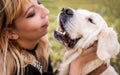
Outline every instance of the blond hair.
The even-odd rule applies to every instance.
[[[29,0],[0,0],[0,66],[1,64],[0,71],[0,75],[11,75],[15,74],[15,70],[17,73],[17,75],[23,75],[24,71],[23,65],[24,67],[24,62],[22,58],[21,59],[20,49],[18,45],[16,44],[15,40],[10,40],[7,35],[9,31],[8,30],[9,27],[14,27],[14,20],[18,17],[21,12],[22,8],[22,5],[23,1],[31,1]],[[48,41],[46,37],[42,37],[39,42],[39,46],[37,46],[41,49],[36,50],[36,53],[35,51],[38,60],[42,63],[44,71],[45,70],[46,70],[48,65],[48,61],[49,53],[50,45],[49,47]]]

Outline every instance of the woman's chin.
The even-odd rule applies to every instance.
[[[43,32],[41,36],[41,37],[45,36],[48,32],[48,30],[47,30]]]

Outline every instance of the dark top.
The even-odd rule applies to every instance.
[[[30,64],[28,64],[25,68],[25,74],[24,75],[55,75],[55,73],[53,73],[53,67],[52,69],[50,58],[49,60],[49,64],[47,72],[44,72],[41,74],[37,68]]]
[[[48,68],[46,72],[42,72],[41,74],[42,68],[41,69],[42,66],[40,62],[36,60],[33,64],[28,64],[25,68],[25,74],[23,75],[55,75],[55,72],[54,74],[53,69],[51,65],[51,60],[49,56]],[[36,57],[35,52],[35,51],[37,48],[38,44],[37,44],[34,49],[30,50],[27,49],[23,49],[27,51]]]

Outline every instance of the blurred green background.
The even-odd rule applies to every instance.
[[[50,10],[49,19],[50,23],[48,35],[53,51],[51,52],[52,54],[51,53],[52,60],[52,64],[55,70],[58,67],[61,62],[61,59],[65,50],[65,48],[55,40],[54,41],[53,34],[53,33],[56,28],[58,24],[57,25],[56,19],[57,15],[63,7],[70,7],[76,9],[85,9],[99,13],[105,20],[109,26],[115,27],[114,28],[118,34],[119,42],[120,40],[120,0],[40,0],[45,7],[46,7]],[[116,58],[112,59],[111,60],[111,64],[115,67],[116,71],[120,73],[120,53]]]

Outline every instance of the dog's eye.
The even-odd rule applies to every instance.
[[[91,23],[95,24],[93,21],[93,19],[89,18],[88,17],[88,21]]]

